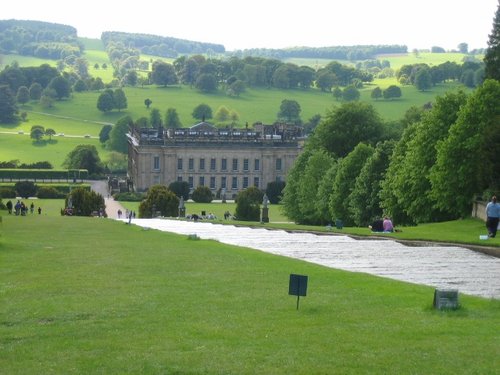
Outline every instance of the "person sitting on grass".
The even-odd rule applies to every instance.
[[[386,232],[393,232],[394,230],[393,224],[391,220],[386,216],[383,221],[383,231]]]
[[[378,219],[373,222],[371,226],[370,224],[369,227],[370,228],[372,232],[383,232],[384,230],[383,224],[383,220]]]

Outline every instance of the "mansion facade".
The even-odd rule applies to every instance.
[[[301,142],[302,131],[300,127],[285,124],[265,125],[260,123],[254,124],[253,128],[218,128],[207,122],[202,122],[189,128],[172,129],[156,128],[131,129],[128,135],[128,175],[136,191],[143,191],[156,184],[167,185],[176,181],[187,181],[191,190],[199,186],[208,186],[214,194],[221,191],[225,192],[228,197],[233,197],[240,191],[254,185],[264,191],[268,183],[276,181],[285,181],[288,172],[302,149]]]

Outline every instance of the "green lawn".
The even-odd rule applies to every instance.
[[[403,374],[494,374],[500,366],[498,351],[500,316],[500,301],[461,295],[459,311],[440,312],[432,309],[433,288],[408,284],[358,273],[346,272],[206,240],[190,241],[185,237],[142,228],[104,219],[42,216],[13,217],[4,215],[0,240],[0,372],[7,374],[73,373],[132,374],[174,373],[179,374],[324,374],[338,373]],[[296,298],[287,294],[289,273],[309,275],[308,297],[301,298],[300,310],[296,311]]]
[[[440,53],[420,52],[417,57],[413,52],[403,54],[382,54],[377,56],[378,60],[388,60],[391,68],[395,70],[399,69],[402,65],[407,65],[424,63],[433,66],[441,64],[449,61],[452,62],[456,62],[461,65],[466,55],[459,53]],[[319,69],[324,67],[333,61],[329,59],[313,58],[289,58],[284,61],[301,66],[309,66],[315,69]],[[342,64],[354,66],[358,61],[340,60],[334,60]],[[483,56],[476,56],[477,59],[482,60]]]
[[[400,68],[404,65],[418,64],[423,63],[433,66],[439,65],[446,62],[455,62],[459,64],[463,64],[463,60],[466,55],[459,53],[439,53],[421,52],[417,56],[411,52],[406,54],[384,55],[379,55],[378,59],[384,60],[388,60],[391,64],[391,68],[395,69],[395,70]],[[476,56],[477,59],[482,60],[483,56]]]
[[[98,139],[79,137],[53,137],[51,141],[34,142],[30,137],[29,134],[0,134],[0,161],[20,160],[21,163],[30,163],[38,161],[50,161],[55,168],[61,168],[64,161],[69,152],[77,146],[81,144],[91,144],[95,145],[99,153],[100,158],[104,161],[108,158],[109,152],[102,147]]]
[[[185,202],[186,208],[186,215],[196,214],[200,216],[203,211],[205,211],[207,216],[210,212],[215,215],[217,219],[211,221],[220,222],[227,222],[224,219],[224,213],[227,211],[234,215],[236,207],[235,203],[231,201],[226,203],[215,202],[207,203],[196,203],[191,201]],[[290,222],[282,212],[280,205],[269,205],[269,216],[270,222],[271,222],[280,224]],[[122,206],[129,210],[139,212],[139,202],[119,202]],[[234,223],[232,221],[228,223]]]

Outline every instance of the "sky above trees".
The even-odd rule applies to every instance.
[[[433,46],[439,46],[448,50],[456,49],[458,44],[464,42],[472,49],[487,47],[488,36],[492,30],[493,19],[499,0],[480,0],[473,2],[450,0],[421,0],[417,2],[406,0],[362,0],[340,1],[312,0],[305,2],[285,0],[256,0],[244,2],[231,0],[199,0],[168,2],[147,2],[130,5],[126,2],[89,0],[84,2],[64,3],[58,0],[25,0],[21,5],[11,1],[2,3],[1,19],[14,19],[37,20],[71,25],[78,29],[78,36],[99,38],[103,31],[116,31],[151,34],[212,43],[222,44],[229,50],[252,48],[283,48],[297,46],[320,47],[346,45],[385,44],[405,44],[411,49],[429,49]]]

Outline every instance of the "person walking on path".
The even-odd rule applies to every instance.
[[[125,208],[121,205],[119,201],[115,201],[113,197],[109,193],[106,181],[100,180],[96,181],[92,181],[91,186],[92,190],[100,194],[104,197],[105,205],[105,209],[106,217],[111,218],[115,217],[118,210],[125,212]]]
[[[493,196],[489,202],[486,207],[486,215],[487,219],[486,222],[486,226],[488,230],[488,236],[491,238],[495,238],[499,222],[500,214],[500,205],[497,201],[497,197]]]

